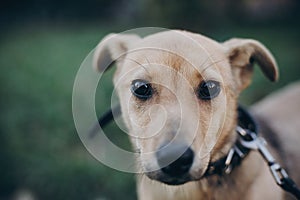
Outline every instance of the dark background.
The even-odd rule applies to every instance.
[[[28,200],[35,199],[51,200],[82,199],[136,199],[134,176],[111,169],[96,161],[84,148],[75,129],[72,116],[72,88],[77,70],[85,57],[107,33],[124,31],[131,28],[150,26],[185,29],[209,36],[219,41],[223,41],[232,37],[245,37],[257,39],[266,45],[274,53],[280,68],[281,78],[278,83],[269,83],[257,69],[253,84],[242,96],[241,101],[248,106],[273,91],[299,79],[299,72],[300,0],[218,0],[205,1],[195,0],[180,0],[176,1],[166,0],[72,0],[3,0],[0,9],[0,65],[1,69],[0,82],[0,199]],[[101,113],[111,100],[107,98],[112,88],[111,80],[112,72],[104,76],[106,91],[99,91],[98,95],[102,102],[97,109]],[[112,124],[107,129],[111,140],[120,145],[128,146],[128,139]]]

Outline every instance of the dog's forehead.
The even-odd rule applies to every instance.
[[[224,56],[225,51],[223,45],[209,38],[202,35],[183,31],[170,30],[172,31],[169,31],[158,33],[145,37],[141,41],[136,43],[133,47],[133,49],[150,49],[159,51],[164,51],[168,52],[172,54],[178,55],[188,60],[190,58],[195,55],[200,58]]]
[[[167,71],[175,71],[185,75],[186,76],[194,76],[186,78],[196,79],[200,77],[217,79],[221,72],[225,70],[228,60],[226,56],[224,48],[221,44],[201,35],[182,31],[168,31],[166,32],[158,33],[144,38],[139,42],[132,46],[127,56],[127,67],[136,67],[136,74],[155,73],[155,77],[165,76]]]

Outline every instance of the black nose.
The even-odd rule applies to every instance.
[[[156,154],[159,166],[163,168],[160,169],[165,173],[171,176],[179,176],[183,175],[188,172],[193,162],[194,154],[194,152],[188,147],[187,146],[178,144],[179,145],[173,144],[172,145],[164,147],[164,145]]]

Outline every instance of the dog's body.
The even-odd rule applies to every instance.
[[[285,199],[285,194],[276,184],[261,156],[256,152],[250,152],[239,166],[235,167],[230,174],[222,176],[213,175],[208,177],[204,176],[210,163],[218,160],[226,155],[236,140],[237,111],[238,97],[241,91],[250,84],[253,67],[253,62],[257,62],[266,76],[273,81],[279,78],[276,63],[269,51],[260,43],[253,40],[233,39],[221,44],[200,35],[182,31],[168,31],[160,33],[154,34],[142,39],[135,35],[111,35],[104,39],[96,49],[94,63],[97,70],[104,71],[108,64],[117,59],[117,70],[115,74],[114,81],[120,100],[124,120],[130,132],[133,146],[140,152],[139,167],[143,174],[138,179],[138,193],[139,199],[247,199]],[[284,99],[280,95],[255,106],[252,111],[259,121],[266,137],[274,139],[272,144],[283,144],[279,149],[283,151],[276,154],[277,146],[271,149],[277,159],[287,165],[291,171],[297,172],[296,164],[300,159],[297,153],[297,145],[300,141],[297,135],[300,129],[296,122],[298,117],[297,104],[300,100],[299,86],[291,93],[298,92],[287,106],[297,107],[276,113],[276,108],[283,108]],[[286,142],[290,140],[294,144],[292,147],[282,141],[283,137]],[[288,129],[284,129],[280,124],[286,122]],[[291,173],[300,181],[297,174]],[[294,121],[288,120],[287,114]],[[294,161],[294,164],[286,163]]]

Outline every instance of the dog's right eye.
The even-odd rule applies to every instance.
[[[148,82],[147,81],[138,79],[139,80],[134,80],[131,85],[131,91],[133,95],[142,100],[146,100],[150,98],[152,96],[153,90],[151,84]]]

